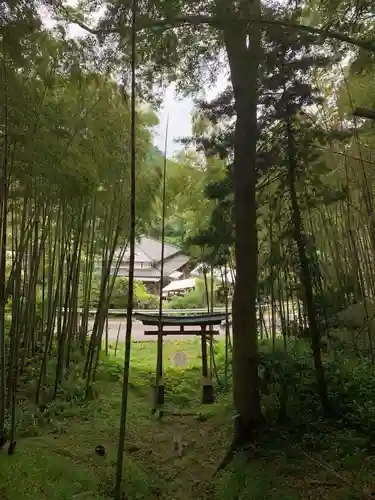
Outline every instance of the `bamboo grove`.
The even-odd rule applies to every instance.
[[[9,454],[14,443],[17,403],[25,396],[19,393],[19,381],[27,367],[32,370],[31,399],[42,409],[59,394],[61,383],[76,369],[84,377],[85,393],[89,395],[97,368],[109,303],[118,265],[126,252],[129,231],[130,125],[128,97],[110,78],[96,72],[92,64],[84,58],[80,46],[60,33],[50,34],[38,28],[29,33],[12,20],[2,34],[2,57],[0,74],[2,91],[1,151],[2,171],[1,197],[0,298],[0,440],[3,445],[5,426],[10,441]],[[140,190],[137,196],[137,214],[145,221],[152,202],[152,175],[146,171],[145,157],[150,145],[151,136],[141,116],[137,126],[137,173]],[[89,314],[92,309],[92,288],[94,279],[100,282],[93,323],[88,343]]]
[[[375,233],[373,188],[374,124],[353,117],[354,105],[373,105],[374,59],[353,47],[348,64],[343,68],[345,50],[341,44],[317,38],[315,30],[286,30],[283,22],[252,30],[250,45],[247,32],[216,22],[201,32],[188,28],[179,39],[171,27],[140,37],[138,65],[140,88],[150,87],[148,77],[153,72],[171,80],[192,72],[192,89],[203,73],[202,60],[212,70],[225,49],[233,70],[232,83],[215,101],[200,103],[201,123],[196,123],[193,141],[205,158],[198,167],[175,175],[169,207],[175,211],[167,224],[179,226],[179,240],[211,267],[237,270],[237,299],[241,301],[233,338],[233,368],[238,368],[236,405],[248,418],[248,428],[262,418],[258,390],[258,336],[271,339],[274,351],[280,339],[286,351],[289,340],[309,339],[319,395],[325,414],[330,412],[324,368],[324,352],[345,343],[358,354],[373,358],[372,320],[373,313]],[[40,410],[56,397],[73,370],[81,376],[88,397],[97,371],[108,309],[117,270],[128,244],[130,213],[130,115],[128,94],[109,77],[112,56],[123,72],[121,80],[128,82],[129,53],[125,47],[115,58],[110,40],[105,48],[89,37],[80,42],[69,39],[61,26],[53,33],[43,30],[34,12],[19,18],[17,12],[2,19],[1,46],[1,124],[0,335],[0,444],[4,442],[5,425],[9,434],[11,454],[14,441],[20,377],[32,367],[31,397]],[[155,198],[161,177],[147,165],[151,139],[147,126],[149,117],[138,111],[136,137],[137,164],[136,225],[139,232],[150,226],[157,235],[159,223]],[[345,312],[354,305],[362,309],[364,327],[358,332],[338,328]],[[116,18],[117,4],[108,9],[95,34],[117,32],[126,15]],[[280,6],[268,15],[295,25],[303,19],[303,10]],[[89,314],[92,307],[93,280],[101,276],[93,326],[89,328]],[[156,1],[152,11],[165,19],[180,14]],[[252,329],[249,311],[257,287],[258,324]],[[240,34],[243,50],[255,71],[246,70],[236,46]],[[235,142],[237,124],[242,124],[241,143]],[[202,177],[206,183],[204,204],[200,199]],[[228,308],[228,285],[223,274],[225,303]],[[234,219],[241,222],[241,245]],[[209,2],[209,14],[221,3]],[[240,194],[242,211],[233,201]],[[234,262],[241,246],[241,264]],[[196,12],[206,11],[197,0]]]

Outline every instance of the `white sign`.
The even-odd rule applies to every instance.
[[[173,356],[173,362],[175,366],[184,367],[186,367],[188,363],[188,358],[186,353],[184,352],[176,352]]]

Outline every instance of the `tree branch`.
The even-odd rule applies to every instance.
[[[375,109],[366,108],[360,107],[358,107],[353,110],[353,115],[358,117],[365,118],[373,120],[375,120]]]
[[[375,42],[354,38],[341,32],[295,23],[289,21],[263,18],[248,18],[208,16],[203,15],[201,16],[196,15],[194,16],[178,16],[173,18],[157,19],[152,19],[143,17],[138,19],[136,23],[136,31],[142,31],[146,29],[165,30],[177,27],[189,26],[208,25],[218,28],[230,22],[251,24],[258,23],[262,25],[285,27],[325,37],[343,42],[369,51],[375,53]],[[88,32],[95,35],[107,35],[113,33],[117,33],[121,34],[130,32],[131,26],[116,26],[109,28],[92,28],[76,18],[72,17],[68,11],[64,6],[59,6],[64,11],[68,21],[79,26]]]

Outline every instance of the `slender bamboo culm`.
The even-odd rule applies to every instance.
[[[136,147],[135,140],[136,128],[135,95],[136,77],[135,73],[136,67],[136,28],[137,0],[133,0],[132,5],[132,24],[131,47],[131,182],[130,205],[130,234],[129,239],[130,255],[129,262],[128,295],[125,346],[125,353],[123,377],[123,384],[120,425],[115,484],[114,495],[114,500],[120,500],[121,496],[121,487],[123,463],[123,459],[125,444],[126,423],[127,411],[129,374],[131,343],[132,320],[134,285],[135,236],[135,226],[136,222],[135,215],[136,177]]]

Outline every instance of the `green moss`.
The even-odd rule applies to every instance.
[[[279,352],[273,353],[266,342],[261,343],[262,361],[273,367],[273,378],[269,395],[262,398],[268,419],[267,431],[249,452],[239,455],[222,474],[214,474],[227,450],[232,436],[232,398],[230,391],[219,393],[217,385],[218,402],[210,406],[200,405],[200,344],[198,340],[183,342],[164,342],[164,361],[166,392],[166,409],[179,415],[167,413],[161,421],[150,415],[152,385],[155,379],[156,346],[154,342],[133,343],[123,481],[123,492],[128,500],[181,500],[210,498],[214,500],[314,500],[360,499],[363,490],[371,486],[375,460],[366,450],[367,438],[319,418],[315,405],[315,380],[308,346],[300,342],[297,349],[291,342],[286,356],[281,343]],[[49,424],[31,418],[35,409],[30,402],[22,407],[25,425],[37,431],[38,437],[18,439],[14,456],[8,457],[4,448],[0,453],[0,498],[6,500],[68,500],[109,499],[113,497],[122,391],[123,345],[115,356],[112,349],[108,358],[102,360],[95,384],[95,398],[87,401],[70,397],[77,392],[73,378],[63,389],[58,400],[45,411],[52,420]],[[372,395],[375,389],[372,364],[352,359],[348,363],[343,353],[338,359],[325,358],[331,398],[343,390],[356,397],[356,404],[349,409],[355,415],[366,417],[372,414]],[[277,405],[277,381],[280,376],[287,377],[290,391],[289,411],[290,425],[277,426],[272,405]],[[181,459],[175,454],[173,444],[174,436],[180,436],[186,444],[186,452]],[[187,367],[174,367],[173,354],[184,350],[189,360]],[[219,374],[223,372],[224,346],[220,342],[215,345]],[[99,443],[106,449],[105,457],[98,456],[94,450]]]

